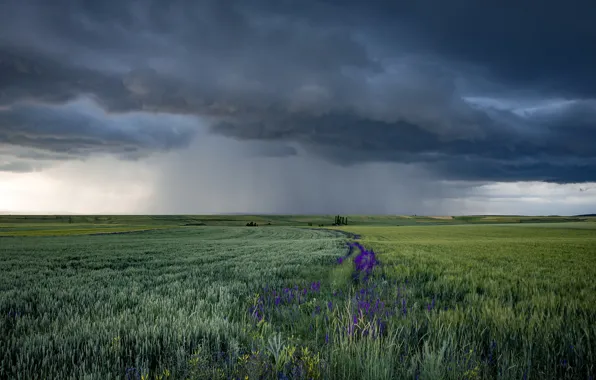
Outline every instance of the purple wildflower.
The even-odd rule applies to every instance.
[[[311,285],[311,291],[316,292],[318,292],[320,289],[320,281],[316,281],[318,282],[313,282]]]
[[[334,311],[333,310],[333,303],[332,301],[328,301],[327,305],[330,312]]]
[[[140,373],[136,368],[132,367],[126,369],[126,379],[128,380],[139,379],[141,378],[141,374]]]
[[[370,308],[370,303],[365,301],[360,301],[358,304],[358,309],[363,310],[367,313],[369,312]]]
[[[368,275],[372,270],[378,263],[375,254],[373,250],[367,251],[361,246],[359,246],[361,252],[354,260],[357,272],[363,272]]]

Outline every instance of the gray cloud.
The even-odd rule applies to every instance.
[[[430,171],[449,179],[488,180],[506,181],[511,180],[539,180],[564,183],[596,180],[596,171],[590,169],[596,165],[596,152],[592,147],[591,141],[596,141],[596,126],[590,122],[596,119],[596,108],[590,104],[572,105],[555,112],[545,120],[542,112],[523,118],[509,112],[494,112],[494,118],[481,125],[478,135],[446,136],[431,132],[411,123],[373,121],[349,115],[327,115],[316,118],[300,119],[295,117],[281,122],[283,129],[275,128],[276,122],[272,125],[265,123],[245,124],[222,123],[212,126],[217,133],[248,140],[292,140],[300,142],[311,151],[339,164],[348,165],[360,162],[375,162],[392,161],[406,163],[421,163]],[[507,127],[513,118],[522,127],[522,131]]]
[[[164,151],[187,146],[194,132],[192,120],[182,119],[176,116],[135,114],[121,115],[108,115],[88,101],[80,101],[61,105],[19,104],[0,111],[0,144],[22,148],[11,150],[13,154],[20,157],[39,160],[50,159],[54,160],[80,158],[95,153],[108,153],[115,154],[123,158],[138,158],[152,151]],[[3,169],[8,170],[10,166]]]
[[[559,182],[596,181],[596,152],[588,143],[596,138],[596,85],[590,71],[596,64],[596,29],[589,21],[596,8],[584,0],[565,7],[548,0],[530,12],[512,4],[463,0],[449,3],[427,0],[420,2],[259,1],[250,3],[230,0],[188,2],[112,1],[75,3],[59,0],[49,5],[40,1],[6,1],[0,9],[0,142],[77,156],[98,152],[126,155],[188,146],[192,128],[175,132],[171,124],[157,122],[154,112],[198,116],[211,123],[211,132],[244,141],[263,142],[250,148],[266,156],[296,155],[295,142],[308,153],[342,165],[388,161],[420,165],[439,178],[491,181],[536,180]],[[91,118],[70,107],[49,111],[47,104],[63,105],[82,96],[89,97],[109,113]],[[493,107],[467,100],[471,97],[509,100],[520,107]],[[143,126],[130,127],[113,121],[114,113],[132,113]],[[519,111],[527,97],[545,106]],[[548,102],[554,97],[570,99],[564,106],[555,106]]]
[[[593,20],[596,15],[596,4],[590,0],[574,0],[567,3],[555,0],[529,0],[521,4],[515,1],[487,0],[483,1],[465,0],[446,1],[426,0],[413,2],[405,1],[378,1],[373,3],[354,0],[327,0],[323,2],[343,8],[345,14],[353,14],[378,41],[379,47],[386,50],[395,48],[396,39],[401,45],[407,43],[409,50],[439,55],[446,59],[473,64],[480,68],[483,73],[505,84],[519,87],[539,89],[544,92],[561,92],[569,96],[582,95],[592,97],[596,95],[596,81],[590,73],[596,65],[596,30]]]
[[[414,166],[392,163],[377,163],[357,164],[350,167],[340,166],[306,154],[298,147],[298,154],[281,157],[256,157],[251,154],[250,142],[236,141],[213,135],[205,135],[195,141],[190,149],[172,152],[154,165],[159,168],[149,209],[150,213],[273,213],[277,214],[308,213],[374,213],[378,214],[397,213],[437,213],[448,212],[441,201],[444,197],[456,195],[447,187],[430,181],[431,176],[423,169]]]
[[[10,161],[4,162],[0,161],[0,172],[3,171],[19,173],[30,172],[35,170],[35,166],[32,163],[24,161]]]
[[[275,143],[271,143],[263,141],[258,141],[246,146],[247,156],[252,157],[285,157],[294,156],[298,155],[298,150],[294,147],[290,145],[284,145]]]

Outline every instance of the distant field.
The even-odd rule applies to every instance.
[[[111,216],[107,215],[87,216],[74,215],[40,216],[16,215],[0,215],[0,236],[42,236],[75,235],[135,231],[178,227],[219,226],[243,226],[250,221],[258,223],[260,227],[275,226],[317,227],[321,225],[325,227],[331,227],[334,215],[198,215],[164,215],[158,216],[128,215],[121,215]],[[543,217],[521,216],[426,216],[348,215],[349,225],[362,226],[454,225],[469,224],[503,224],[584,222],[596,223],[596,217]]]
[[[481,216],[438,219],[431,217],[349,217],[351,225],[331,228],[316,228],[317,222],[334,220],[330,217],[288,216],[195,216],[65,217],[0,218],[0,344],[0,378],[21,379],[291,379],[591,379],[596,371],[596,222],[568,222],[560,218],[546,218],[538,223],[519,223],[520,217],[496,217],[499,223],[483,224]],[[349,233],[360,235],[363,246],[379,252],[370,278],[360,276],[353,260],[357,254],[344,246]],[[243,227],[249,221],[257,221],[260,227]]]
[[[82,235],[109,234],[139,232],[167,228],[171,228],[171,226],[147,225],[149,226],[135,225],[128,226],[124,225],[90,224],[64,224],[42,223],[20,223],[22,224],[4,225],[0,226],[0,237],[19,236],[51,236]]]

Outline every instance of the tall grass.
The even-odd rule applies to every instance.
[[[198,350],[205,354],[233,351],[249,346],[251,339],[245,323],[248,300],[265,282],[275,286],[286,286],[325,274],[331,262],[343,252],[342,241],[326,232],[285,228],[259,229],[206,227],[192,230],[155,231],[136,234],[77,237],[6,238],[0,241],[0,378],[23,379],[43,378],[48,379],[119,378],[132,377],[151,374],[151,378],[167,369],[171,378],[186,378],[192,375],[193,354]]]
[[[91,237],[15,238],[0,240],[0,312],[0,332],[4,338],[0,343],[0,378],[243,379],[277,378],[371,379],[588,379],[595,375],[596,269],[596,231],[590,228],[473,226],[431,226],[423,227],[342,227],[363,236],[349,250],[338,236],[320,231],[285,228],[226,228],[210,227]]]
[[[421,378],[531,378],[544,379],[567,378],[590,379],[596,371],[596,281],[596,230],[559,225],[554,227],[458,226],[382,228],[355,228],[351,230],[363,234],[363,244],[381,252],[382,270],[379,276],[387,281],[408,282],[408,302],[413,306],[407,321],[393,343],[404,342],[410,346],[410,360]],[[398,326],[397,322],[390,322],[388,326]],[[410,376],[402,371],[400,376]]]

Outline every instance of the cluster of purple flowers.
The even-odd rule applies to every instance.
[[[397,315],[403,314],[405,316],[407,313],[407,308],[405,294],[405,286],[402,288],[398,286],[398,293],[396,299],[392,289],[394,284],[388,284],[383,285],[373,282],[366,282],[356,293],[352,298],[351,325],[345,331],[347,335],[360,334],[364,336],[369,336],[376,338],[386,334],[387,324],[389,319]],[[361,323],[359,322],[375,322],[373,323]]]
[[[19,311],[12,311],[12,310],[8,312],[7,315],[10,318],[18,318],[22,316],[22,313]]]
[[[380,264],[373,249],[367,249],[358,242],[351,242],[346,244],[349,249],[345,256],[339,258],[337,263],[342,263],[356,252],[359,253],[353,257],[354,267],[353,277],[360,285],[359,289],[351,296],[343,290],[335,290],[331,295],[335,298],[331,300],[320,299],[304,309],[300,306],[320,296],[313,296],[321,293],[321,285],[320,280],[309,284],[276,290],[265,287],[263,291],[253,303],[249,311],[256,322],[266,319],[267,321],[278,318],[322,318],[320,326],[327,326],[321,337],[328,345],[334,334],[355,337],[361,337],[365,336],[377,338],[387,334],[387,321],[397,316],[406,318],[408,314],[408,307],[406,293],[407,279],[404,283],[381,281],[370,281],[373,270]],[[349,316],[350,320],[342,327],[338,326],[335,331],[328,330],[330,318],[334,316],[337,308],[344,304],[351,298],[351,307]],[[434,310],[437,302],[433,296],[431,302],[425,307],[429,313]],[[308,310],[305,316],[303,310]]]
[[[379,307],[379,303],[371,305],[365,302],[360,302],[358,305],[358,311],[352,315],[351,322],[346,329],[347,336],[359,335],[367,337],[368,336],[374,339],[380,337],[386,333],[387,323],[382,316],[384,312],[384,304]],[[373,322],[371,323],[364,323],[366,322]]]
[[[344,259],[349,257],[352,253],[355,247],[361,252],[353,259],[355,266],[354,279],[360,278],[362,274],[364,282],[366,282],[372,273],[372,271],[379,263],[375,253],[372,249],[370,250],[365,249],[360,243],[356,242],[347,243],[349,250],[345,257],[338,259],[338,263],[342,263]]]
[[[259,295],[256,301],[249,309],[250,315],[258,322],[265,318],[265,310],[268,309],[270,310],[280,308],[281,306],[294,305],[301,305],[308,301],[311,295],[320,293],[321,287],[321,281],[315,281],[306,286],[302,287],[297,285],[293,287],[287,287],[280,291],[265,286],[263,289],[263,293]]]
[[[354,259],[355,266],[357,271],[363,272],[370,273],[374,267],[378,264],[378,260],[376,258],[374,251],[371,249],[370,251],[364,250],[357,256]]]

